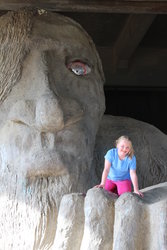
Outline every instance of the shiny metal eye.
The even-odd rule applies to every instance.
[[[73,72],[75,74],[80,76],[85,75],[86,75],[91,72],[91,69],[87,64],[80,61],[76,61],[69,63],[67,66],[67,68]]]

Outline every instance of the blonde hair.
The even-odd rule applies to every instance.
[[[118,143],[122,140],[125,140],[129,142],[130,144],[130,150],[128,154],[128,155],[132,160],[133,154],[134,156],[134,151],[133,147],[132,142],[128,136],[124,135],[122,136],[120,136],[115,142],[117,148]]]

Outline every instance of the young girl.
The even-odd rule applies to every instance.
[[[126,136],[120,136],[116,141],[116,148],[110,149],[105,156],[105,160],[104,169],[102,175],[101,183],[95,187],[97,187],[102,188],[120,195],[126,192],[132,192],[131,183],[133,184],[134,192],[142,197],[143,197],[143,194],[139,191],[138,184],[138,179],[136,173],[136,157],[134,156],[134,152],[131,140]]]

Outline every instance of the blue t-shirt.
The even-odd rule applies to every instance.
[[[116,148],[112,148],[114,149],[109,150],[104,157],[111,163],[111,165],[107,179],[114,180],[112,181],[125,180],[130,180],[130,170],[135,170],[136,168],[136,157],[134,156],[133,155],[132,159],[127,156],[122,160],[120,160],[118,154],[118,149]]]

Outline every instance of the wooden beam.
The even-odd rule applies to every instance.
[[[129,15],[114,45],[113,44],[112,55],[112,71],[115,72],[117,68],[117,67],[126,68],[128,67],[128,63],[130,58],[136,49],[143,38],[156,16],[157,15],[151,14],[133,14]]]
[[[108,47],[96,46],[97,49],[101,59],[104,71],[108,71],[113,74],[117,73],[115,67],[114,69],[113,60],[113,50],[112,46]],[[124,62],[123,59],[120,63],[119,68],[129,69],[128,68],[128,61],[125,60]]]
[[[155,1],[149,0],[145,1],[139,0],[123,0],[125,1],[117,0],[35,0],[0,0],[0,10],[17,10],[18,8],[27,7],[41,8],[49,11],[66,12],[84,12],[107,13],[133,13],[135,14],[140,13],[144,13],[167,14],[167,0],[160,0],[162,1],[154,0]]]

